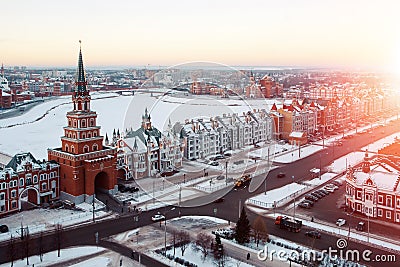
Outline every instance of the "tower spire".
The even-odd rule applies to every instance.
[[[76,92],[81,93],[86,93],[87,91],[86,87],[87,83],[85,77],[84,69],[83,64],[82,54],[81,47],[81,40],[79,40],[80,46],[79,57],[78,61],[77,80],[75,84],[76,84],[77,88],[76,87]]]

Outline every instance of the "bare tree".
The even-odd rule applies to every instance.
[[[182,256],[183,256],[186,249],[190,243],[190,236],[188,232],[182,230],[177,233],[177,242],[179,245],[181,250]]]
[[[262,217],[261,216],[257,216],[253,223],[253,233],[255,241],[258,247],[260,241],[265,239],[268,238],[267,228],[265,223]]]
[[[207,255],[208,255],[210,248],[211,250],[213,238],[209,235],[205,233],[201,232],[197,235],[197,237],[195,243],[197,245],[197,249],[199,249],[202,253],[205,259]]]

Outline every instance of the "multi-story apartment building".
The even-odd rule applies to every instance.
[[[14,156],[6,166],[0,172],[0,216],[13,212],[19,211],[21,208],[21,200],[27,197],[27,201],[34,204],[39,205],[50,202],[59,198],[60,185],[59,170],[59,164],[52,161],[42,162],[38,161],[29,153],[22,153]]]
[[[217,116],[208,120],[202,119],[187,121],[182,125],[174,128],[179,130],[183,145],[184,151],[184,157],[188,159],[197,159],[224,153],[229,150],[239,149],[245,146],[250,145],[269,140],[272,140],[274,128],[273,118],[264,110],[257,110],[259,111],[247,112],[240,116],[237,114],[224,114],[221,116]]]

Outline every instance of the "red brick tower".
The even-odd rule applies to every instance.
[[[115,192],[117,183],[116,166],[117,161],[116,148],[107,147],[103,145],[103,136],[100,135],[100,126],[95,125],[97,116],[96,112],[90,110],[90,102],[91,98],[87,89],[82,57],[82,53],[80,48],[79,56],[76,86],[72,96],[73,110],[68,112],[66,116],[69,124],[64,128],[64,136],[61,137],[62,147],[48,150],[48,159],[57,161],[60,165],[60,198],[72,201],[77,204],[84,202],[91,202],[96,191],[99,191],[111,193]]]

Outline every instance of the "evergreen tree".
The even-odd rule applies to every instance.
[[[250,236],[250,224],[245,211],[244,207],[243,207],[238,221],[236,225],[235,232],[235,239],[239,244],[243,244],[249,242]]]

